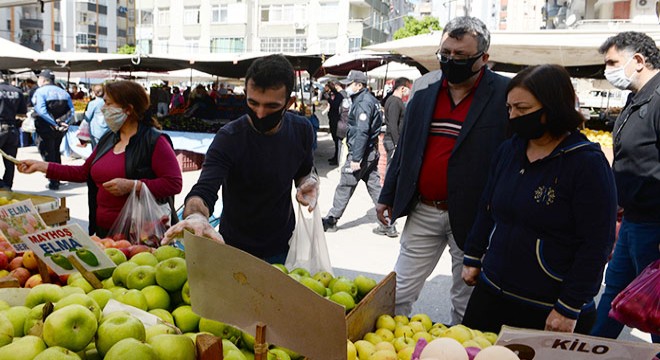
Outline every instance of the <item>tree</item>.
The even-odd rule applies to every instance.
[[[429,33],[434,30],[440,30],[442,29],[437,18],[429,16],[426,16],[420,20],[414,19],[416,18],[407,15],[404,19],[404,26],[396,31],[393,35],[393,39],[400,39],[417,35]]]
[[[135,52],[135,46],[127,44],[117,49],[117,54],[134,54]]]

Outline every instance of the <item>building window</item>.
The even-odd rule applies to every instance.
[[[169,25],[170,23],[170,19],[169,8],[159,8],[157,11],[157,24],[160,25]]]
[[[86,46],[87,44],[87,34],[85,33],[77,33],[76,36],[76,45],[82,46]]]
[[[127,29],[127,36],[129,37],[133,37],[134,35],[134,27],[130,26]]]
[[[336,52],[336,38],[321,38],[320,41],[320,53],[325,54],[335,54]]]
[[[261,22],[292,22],[296,20],[300,20],[305,19],[305,7],[301,5],[293,5],[290,4],[286,5],[267,5],[261,6]]]
[[[133,9],[129,9],[128,12],[128,20],[130,21],[134,21],[135,17],[135,10]]]
[[[339,2],[330,2],[328,3],[320,3],[320,14],[324,14],[319,20],[319,22],[326,23],[335,23],[339,22]]]
[[[184,8],[184,24],[186,25],[190,25],[199,24],[200,22],[200,8],[198,7],[192,7],[188,8]]]
[[[349,52],[353,52],[360,51],[362,46],[362,39],[361,37],[359,38],[349,38]]]
[[[225,5],[213,5],[212,7],[211,22],[214,23],[227,23],[228,21],[228,5],[224,4]]]
[[[143,25],[153,25],[153,11],[151,10],[140,10],[140,23]]]
[[[261,51],[267,52],[298,53],[304,53],[307,49],[306,38],[302,37],[274,37],[270,38],[261,38]]]
[[[185,46],[188,53],[196,54],[199,53],[199,38],[184,38],[185,42]]]
[[[154,43],[154,53],[167,54],[169,51],[169,44],[168,39],[157,39],[159,40]]]
[[[89,19],[88,18],[88,13],[83,11],[82,11],[78,13],[79,17],[79,24],[84,25],[88,24]]]
[[[152,40],[150,39],[141,39],[137,41],[137,48],[139,49],[138,52],[142,54],[148,54],[152,53]]]
[[[211,41],[211,53],[242,53],[244,50],[244,38],[213,38]]]

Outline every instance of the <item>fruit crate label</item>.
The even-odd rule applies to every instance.
[[[607,359],[630,360],[652,359],[660,350],[660,345],[647,343],[628,342],[570,333],[564,333],[524,329],[503,326],[496,344],[505,346],[515,352],[521,360],[554,360],[558,359],[587,360]]]
[[[39,214],[32,202],[30,199],[0,206],[0,241],[5,241],[11,244],[14,249],[17,253],[21,253],[29,249],[25,243],[21,240],[21,236],[34,233],[49,228]]]
[[[106,254],[86,233],[78,224],[72,224],[64,226],[50,228],[45,230],[21,236],[20,238],[24,244],[49,266],[59,275],[69,274],[78,272],[67,258],[70,255],[74,255],[77,259],[89,272],[116,267],[114,263]]]

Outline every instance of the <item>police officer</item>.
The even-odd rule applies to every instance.
[[[39,144],[39,151],[45,161],[50,162],[61,163],[60,146],[64,134],[67,130],[69,121],[74,116],[75,112],[70,95],[63,89],[54,84],[55,76],[50,70],[44,70],[39,73],[38,83],[39,87],[35,92],[32,98],[32,102],[34,105],[34,110],[37,115],[35,122],[36,131],[41,140]],[[61,183],[57,180],[50,180],[47,187],[52,190],[58,190]]]
[[[0,76],[0,149],[11,156],[16,157],[20,141],[19,137],[18,124],[16,118],[17,114],[25,115],[27,112],[27,105],[21,89],[5,83],[4,79]],[[11,189],[13,182],[15,166],[10,160],[3,159],[5,170],[4,175],[0,183],[0,188],[7,189]]]
[[[381,192],[380,178],[377,167],[379,158],[378,145],[378,139],[382,122],[382,113],[380,103],[367,88],[367,78],[365,73],[357,70],[351,70],[347,78],[339,82],[346,85],[345,92],[352,99],[348,120],[348,133],[347,137],[348,153],[346,163],[342,166],[341,178],[334,195],[333,206],[323,220],[324,230],[333,232],[337,230],[337,221],[342,215],[356,187],[360,180],[364,181],[375,205]],[[393,225],[384,224],[383,234],[393,237],[398,235]]]

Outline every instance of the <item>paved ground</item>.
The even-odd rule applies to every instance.
[[[337,275],[345,275],[353,277],[360,273],[379,279],[392,271],[398,254],[399,246],[398,239],[373,234],[372,229],[377,225],[374,207],[364,185],[359,185],[352,198],[344,215],[338,223],[339,231],[326,234],[332,264]],[[46,178],[40,174],[25,175],[17,172],[13,190],[60,197],[66,197],[66,202],[71,214],[71,222],[76,222],[86,229],[88,216],[87,199],[87,189],[85,184],[68,183],[57,192],[46,189]],[[426,313],[436,322],[449,322],[450,257],[445,253],[434,271],[429,277],[419,300],[413,308],[413,313],[421,312]],[[327,158],[332,157],[333,147],[331,137],[326,133],[320,132],[318,136],[318,148],[316,152],[316,163],[321,179],[320,208],[324,216],[331,206],[335,188],[339,178],[339,168],[328,166]],[[199,175],[199,171],[183,172],[183,192],[176,197],[176,206],[180,205],[188,191],[195,183]],[[635,330],[626,329],[619,338],[625,340],[650,342],[650,336]],[[19,148],[18,159],[39,159],[36,147]],[[64,158],[63,163],[78,164],[83,161]],[[404,219],[397,221],[397,228],[402,231]]]

